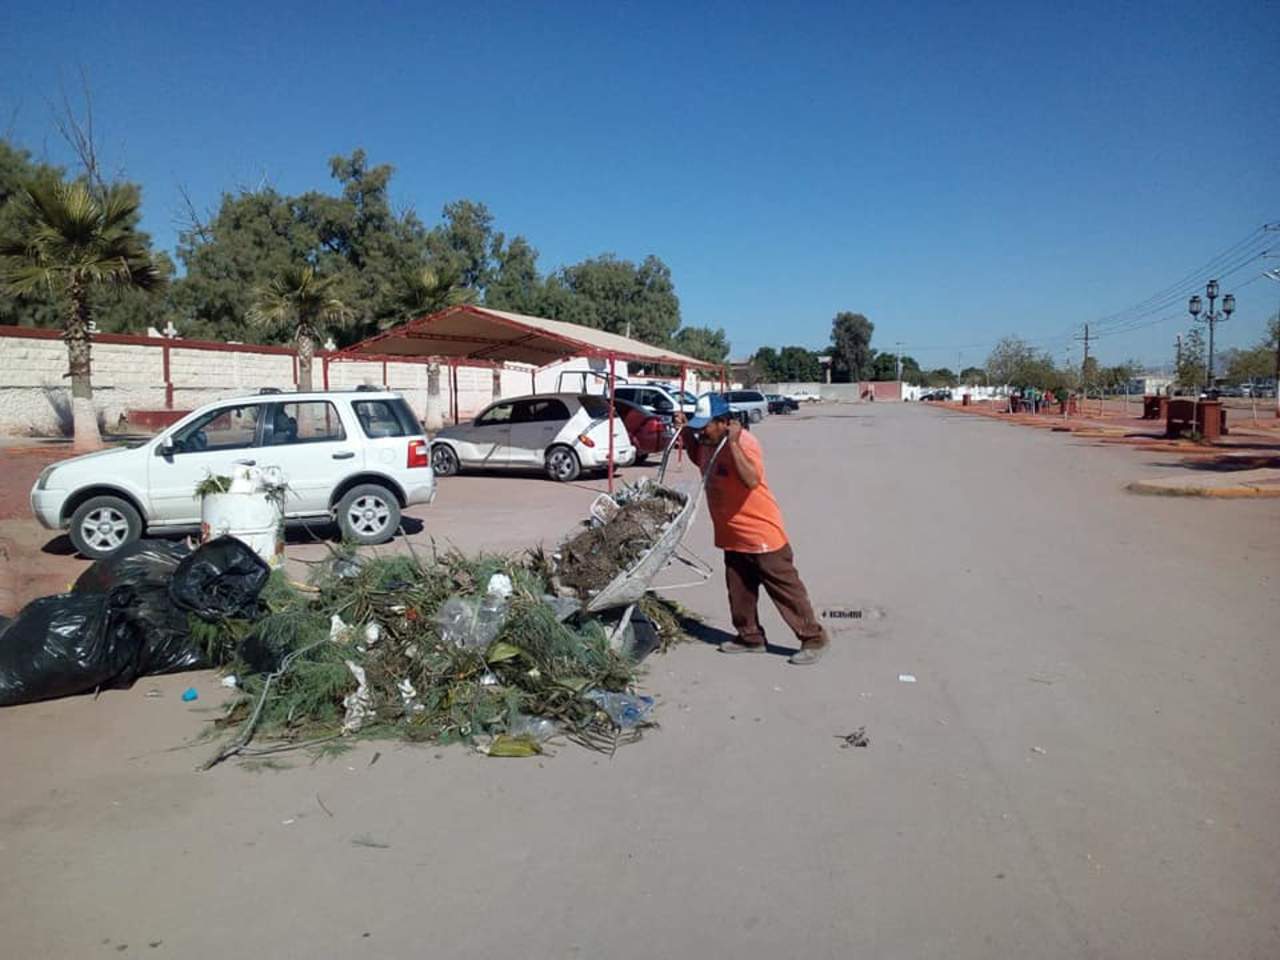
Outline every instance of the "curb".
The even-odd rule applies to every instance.
[[[1236,486],[1213,487],[1179,486],[1169,486],[1156,483],[1138,481],[1127,484],[1124,489],[1135,494],[1153,496],[1215,498],[1220,499],[1255,499],[1280,498],[1280,487]]]

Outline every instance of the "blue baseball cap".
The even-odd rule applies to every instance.
[[[696,430],[701,429],[714,419],[729,417],[731,413],[730,405],[721,394],[706,394],[698,398],[693,416],[688,421],[687,425],[692,429]]]

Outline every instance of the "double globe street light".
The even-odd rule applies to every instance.
[[[1235,311],[1235,299],[1233,294],[1227,294],[1222,297],[1222,307],[1220,312],[1216,311],[1214,306],[1219,294],[1219,282],[1214,278],[1206,284],[1206,294],[1208,301],[1208,309],[1202,321],[1200,316],[1202,309],[1202,301],[1200,295],[1194,295],[1190,298],[1188,310],[1195,321],[1207,323],[1209,332],[1206,366],[1206,389],[1212,389],[1214,385],[1214,359],[1215,325],[1227,319]]]

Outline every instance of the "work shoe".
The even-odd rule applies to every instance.
[[[751,644],[745,644],[735,640],[722,642],[718,648],[719,652],[729,654],[756,654],[765,652],[766,646],[764,643]]]
[[[794,665],[810,665],[819,661],[825,651],[825,646],[819,647],[804,647],[788,658],[788,663]]]

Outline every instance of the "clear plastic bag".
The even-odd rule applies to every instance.
[[[507,603],[506,598],[493,594],[489,594],[482,598],[450,597],[440,608],[434,620],[444,641],[464,649],[485,649],[496,639],[506,619]]]
[[[610,718],[618,728],[627,729],[646,724],[654,706],[654,698],[647,696],[597,690],[592,690],[585,694],[586,698],[597,704]]]

